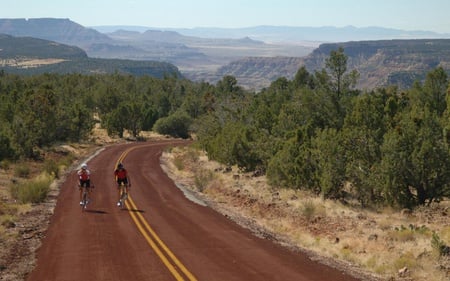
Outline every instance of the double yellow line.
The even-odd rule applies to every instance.
[[[128,198],[125,203],[130,215],[134,222],[137,227],[146,240],[149,245],[154,251],[172,274],[177,281],[185,281],[183,280],[198,281],[195,277],[177,258],[172,252],[158,236],[148,223],[140,212],[136,212],[136,210],[139,210],[135,203],[131,197],[128,193]],[[133,147],[123,152],[119,158],[118,163],[122,161],[130,151],[137,147]]]

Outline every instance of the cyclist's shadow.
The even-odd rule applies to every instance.
[[[88,213],[101,214],[108,214],[108,212],[100,210],[88,209],[87,209],[84,211]]]
[[[145,211],[143,210],[132,208],[127,208],[125,207],[120,210],[122,211],[127,211],[137,213],[145,213]]]

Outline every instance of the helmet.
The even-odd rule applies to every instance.
[[[119,169],[123,168],[123,164],[121,163],[119,163],[118,166]]]
[[[85,169],[84,170],[88,168],[86,167],[88,167],[86,163],[84,163],[81,165],[81,169]]]

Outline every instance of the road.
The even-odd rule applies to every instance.
[[[37,264],[26,280],[31,281],[148,280],[156,281],[160,280],[245,281],[320,281],[354,281],[358,280],[337,270],[312,261],[305,255],[291,251],[268,240],[256,237],[248,230],[243,228],[224,216],[205,206],[187,199],[160,167],[159,159],[164,148],[171,145],[184,144],[180,141],[153,141],[109,146],[89,160],[88,164],[93,173],[92,177],[95,187],[91,201],[86,211],[82,212],[79,203],[75,170],[71,173],[62,185],[56,206],[45,237],[37,253]],[[114,165],[121,160],[129,171],[132,183],[131,195],[124,209],[120,209],[116,206],[117,194],[113,176]]]

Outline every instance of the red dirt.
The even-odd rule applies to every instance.
[[[307,281],[318,280],[349,281],[360,280],[339,270],[311,260],[307,254],[289,249],[277,244],[270,240],[257,237],[248,230],[210,208],[190,201],[183,194],[161,169],[159,158],[163,149],[170,145],[184,144],[180,141],[157,141],[153,142],[114,145],[107,148],[93,158],[88,163],[93,174],[92,179],[95,185],[92,201],[84,213],[78,204],[75,171],[69,174],[67,180],[61,185],[57,203],[44,239],[37,253],[37,263],[35,268],[25,279],[31,281],[94,280],[223,280],[230,281],[234,280]],[[125,156],[123,163],[130,173],[132,184],[130,200],[125,210],[120,210],[116,205],[117,193],[113,177],[114,166],[121,156]]]

